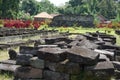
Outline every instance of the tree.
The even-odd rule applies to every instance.
[[[56,6],[53,5],[55,4],[53,4],[48,0],[41,0],[41,2],[39,4],[39,12],[44,12],[53,13],[57,13],[57,9],[58,10]]]
[[[25,13],[29,13],[30,15],[34,15],[38,13],[38,3],[37,5],[38,2],[34,0],[23,0],[21,6],[21,10],[25,12]]]
[[[1,14],[2,18],[16,18],[17,16],[17,14],[19,10],[19,6],[20,0],[1,0]]]

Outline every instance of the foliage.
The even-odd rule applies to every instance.
[[[57,13],[57,7],[53,5],[55,4],[53,4],[48,0],[41,0],[41,2],[39,4],[39,8],[38,12],[44,12],[53,13]]]
[[[66,7],[64,8],[60,8],[59,11],[60,13],[67,14],[74,14],[78,15],[82,14],[86,14],[89,15],[87,14],[94,15],[99,14],[104,16],[109,19],[112,19],[117,17],[117,14],[120,14],[120,9],[118,8],[120,4],[114,0],[70,0],[67,4],[66,2]]]
[[[3,23],[4,27],[10,28],[32,28],[37,29],[41,26],[39,25],[42,25],[43,21],[40,22],[36,21],[32,21],[28,20],[24,21],[20,20],[10,20],[6,19],[5,21],[4,19],[4,25]],[[32,26],[33,27],[31,27],[31,26]]]
[[[17,14],[19,10],[19,5],[18,5],[20,2],[20,0],[1,0],[0,3],[1,3],[0,6],[1,6],[0,15],[2,18],[16,18]]]
[[[33,0],[23,0],[21,4],[21,11],[24,11],[25,13],[29,13],[30,15],[34,15],[38,13],[38,6],[37,1]]]

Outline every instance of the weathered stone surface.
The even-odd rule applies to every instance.
[[[58,47],[58,45],[38,45],[38,48],[54,48]]]
[[[110,61],[110,60],[106,55],[102,54],[100,54],[99,58],[99,62],[104,61]]]
[[[66,41],[67,39],[67,37],[62,36],[58,36],[56,37],[46,38],[45,41],[46,44],[51,44],[62,41]]]
[[[15,72],[15,70],[19,67],[21,66],[19,65],[6,64],[1,63],[0,66],[0,70],[8,71]]]
[[[108,61],[103,61],[105,62],[98,62],[98,64],[92,67],[88,67],[87,66],[86,71],[89,71],[93,74],[91,75],[95,75],[92,77],[96,77],[97,80],[110,80],[111,78],[112,76],[113,78],[114,72],[114,67],[112,63]]]
[[[74,48],[70,49],[67,51],[67,55],[68,59],[72,62],[76,62],[82,64],[91,65],[96,64],[99,58],[99,54],[89,49],[82,48],[78,47],[72,47]]]
[[[115,54],[116,53],[105,50],[102,50],[97,49],[93,50],[98,53],[106,55],[110,60],[115,60]]]
[[[43,69],[44,67],[44,60],[40,59],[37,58],[39,57],[34,57],[30,59],[30,65],[35,68],[38,68]]]
[[[115,69],[120,71],[120,62],[114,61],[112,61],[113,65],[114,65]]]
[[[45,68],[46,68],[53,71],[65,73],[70,74],[79,74],[81,70],[81,68],[79,64],[78,63],[74,63],[70,62],[69,61],[67,58],[66,60],[58,63],[53,63],[52,61],[52,63],[48,61],[45,62]]]
[[[39,58],[47,61],[56,62],[62,61],[66,59],[66,55],[64,54],[66,50],[58,48],[41,48],[43,49],[39,49],[37,53],[38,57]]]
[[[16,60],[16,64],[26,66],[26,65],[30,65],[30,58],[34,57],[33,56],[29,54],[21,54],[19,55],[18,55]]]
[[[3,60],[5,61],[0,61],[0,63],[5,64],[11,64],[15,65],[16,63],[16,61],[14,60]]]
[[[105,62],[98,62],[95,66],[91,67],[87,67],[87,70],[90,70],[96,73],[98,72],[105,73],[112,75],[114,74],[114,67],[112,63],[113,62],[107,61],[103,61]]]
[[[56,72],[46,70],[42,73],[44,74],[44,79],[47,80],[70,80],[69,77],[69,75],[67,74]]]
[[[22,46],[20,46],[20,51],[19,49],[20,54],[27,54],[36,55],[38,48],[36,47]]]
[[[43,73],[42,75],[43,71],[40,69],[29,67],[20,67],[16,69],[18,70],[15,71],[15,77],[22,78],[31,79],[35,79],[33,78],[37,79],[38,77],[38,79],[43,77]]]
[[[78,43],[80,44],[76,44],[81,47],[90,49],[94,49],[98,48],[98,45],[94,43],[89,41],[90,40],[82,40],[82,41]]]

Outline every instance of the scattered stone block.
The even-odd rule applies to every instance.
[[[100,54],[99,58],[99,62],[106,61],[110,61],[110,60],[106,55],[102,54]]]
[[[37,68],[44,69],[44,60],[40,59],[37,58],[39,57],[34,57],[30,59],[30,63],[31,67]]]
[[[30,65],[30,58],[34,57],[33,56],[29,54],[22,54],[18,55],[16,60],[16,64],[25,66]]]
[[[21,66],[19,65],[7,64],[5,64],[1,63],[0,66],[0,70],[7,71],[15,72],[15,70],[19,67]]]
[[[103,61],[105,62],[98,62],[95,66],[91,67],[87,67],[88,72],[89,71],[93,71],[96,75],[97,71],[99,73],[104,73],[109,75],[113,75],[114,73],[114,67],[112,63],[113,62],[107,61]]]
[[[69,61],[67,58],[66,60],[58,63],[55,63],[47,61],[45,63],[45,68],[51,70],[52,71],[64,73],[71,74],[79,74],[81,70],[81,68],[79,64],[78,63],[74,63],[70,62]]]
[[[109,59],[113,61],[114,59],[115,61],[115,54],[116,53],[105,50],[102,50],[97,49],[93,50],[98,53],[106,55]]]
[[[73,48],[68,50],[67,52],[67,56],[68,58],[71,62],[75,62],[76,64],[76,62],[80,64],[91,65],[92,65],[96,64],[99,58],[99,54],[89,49],[82,48],[78,47],[73,47]]]
[[[20,78],[33,79],[39,79],[43,78],[43,73],[42,75],[43,71],[40,69],[29,67],[20,67],[16,69],[15,73],[15,77]]]
[[[51,71],[47,70],[46,69],[43,73],[44,75],[44,79],[47,80],[70,80],[69,77],[69,75],[67,74],[56,72]]]
[[[63,54],[67,51],[66,50],[58,48],[41,48],[43,49],[39,49],[37,53],[38,57],[38,58],[48,61],[54,62],[58,62],[62,61],[66,59],[66,54]]]
[[[116,61],[112,61],[113,65],[114,65],[115,69],[120,71],[120,62]]]
[[[22,46],[20,46],[20,51],[19,49],[20,54],[30,54],[36,56],[36,55],[38,48],[36,47]]]
[[[14,60],[3,60],[5,61],[0,61],[0,63],[5,64],[7,64],[16,65],[16,61]]]

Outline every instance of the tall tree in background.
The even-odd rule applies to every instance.
[[[112,19],[113,17],[114,19],[117,14],[116,11],[117,7],[116,9],[116,4],[114,0],[103,0],[98,4],[99,12],[99,13],[106,17],[107,18]]]
[[[48,0],[41,0],[41,2],[39,4],[39,12],[44,12],[53,13],[57,13],[57,7]]]
[[[2,18],[16,18],[17,14],[19,10],[19,6],[20,0],[2,0],[1,3],[2,3],[1,6],[1,14]]]
[[[35,0],[23,0],[21,6],[21,10],[25,12],[25,13],[29,13],[31,15],[36,15],[34,14],[38,13],[38,2]]]

